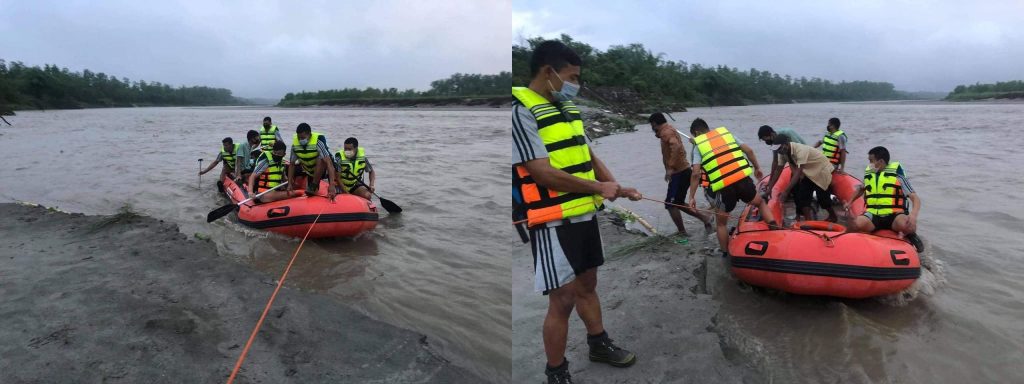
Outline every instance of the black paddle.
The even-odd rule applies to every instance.
[[[381,204],[384,208],[384,209],[390,213],[402,213],[402,208],[395,203],[387,199],[381,197],[371,190],[370,187],[363,182],[352,173],[350,169],[346,169],[346,173],[354,178],[357,183],[363,186],[375,196],[379,199]]]
[[[284,182],[268,190],[258,194],[251,198],[242,201],[238,203],[230,203],[221,207],[209,212],[207,219],[208,223],[216,220],[232,212],[236,209],[240,207],[240,205],[250,201],[285,185],[289,182]]]

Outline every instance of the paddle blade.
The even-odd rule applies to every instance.
[[[403,209],[393,202],[387,199],[381,198],[378,196],[379,201],[386,211],[390,213],[401,213]]]
[[[229,204],[225,205],[214,210],[209,213],[207,219],[208,223],[216,220],[230,213],[239,207],[233,203]]]

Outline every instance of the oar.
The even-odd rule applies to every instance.
[[[381,197],[371,190],[370,187],[363,182],[352,173],[350,169],[346,169],[346,173],[350,176],[359,184],[365,187],[369,191],[380,200],[382,206],[390,213],[402,213],[402,208],[395,203],[387,199]]]
[[[208,223],[218,219],[232,212],[243,204],[260,197],[269,192],[288,184],[288,182],[284,182],[268,190],[258,194],[251,198],[242,201],[238,203],[230,203],[209,212],[207,219]]]
[[[203,159],[201,157],[199,160],[198,158],[199,167],[199,171],[202,172],[202,163]],[[202,190],[201,189],[201,178],[202,174],[200,172],[199,176],[199,180],[198,189]]]

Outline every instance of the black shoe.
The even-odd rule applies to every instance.
[[[917,252],[923,252],[924,248],[923,241],[915,234],[909,234],[904,237],[908,242],[914,246]]]
[[[552,368],[546,366],[545,372],[546,377],[547,375],[547,384],[572,384],[572,380],[568,368],[568,363],[565,359],[562,364],[558,367]]]
[[[602,362],[617,367],[628,367],[634,364],[636,360],[636,354],[615,346],[605,331],[601,335],[595,336],[588,336],[588,343],[590,348],[589,359],[595,362]]]

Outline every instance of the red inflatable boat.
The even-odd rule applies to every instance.
[[[910,286],[920,275],[920,259],[914,247],[902,239],[902,235],[888,230],[881,230],[870,234],[848,233],[842,225],[820,221],[798,222],[781,230],[772,230],[761,220],[756,207],[748,206],[743,212],[737,228],[730,234],[729,250],[731,269],[736,277],[749,284],[804,295],[819,295],[849,298],[864,298],[896,293]],[[833,178],[833,194],[846,201],[853,196],[860,181],[847,173],[834,173]],[[768,207],[776,218],[783,218],[783,199],[780,195],[790,179],[790,170],[787,165],[772,191]],[[851,205],[851,214],[855,217],[864,213],[865,208],[862,196]],[[768,183],[766,177],[760,183]]]
[[[237,214],[239,222],[250,227],[296,237],[304,237],[319,212],[320,216],[309,233],[308,238],[343,237],[354,237],[375,228],[379,219],[376,205],[372,202],[352,194],[338,194],[333,202],[326,197],[328,182],[321,181],[318,195],[306,197],[303,188],[292,192],[295,197],[263,204],[256,204],[250,201],[240,206]],[[233,202],[237,203],[247,198],[233,180],[226,178],[222,181],[225,194]],[[305,179],[301,177],[296,179],[297,185],[305,185]]]

